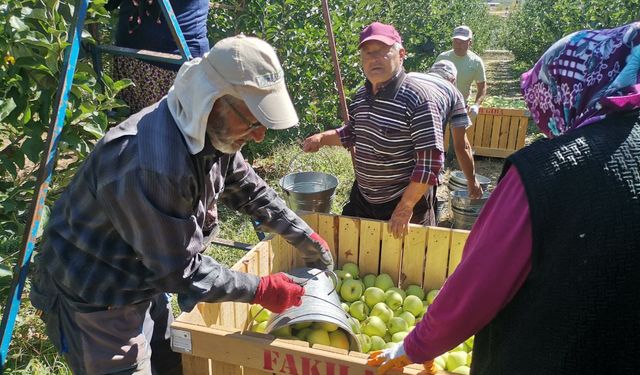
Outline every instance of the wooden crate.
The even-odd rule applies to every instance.
[[[517,109],[487,108],[480,108],[479,113],[472,125],[467,131],[467,136],[476,155],[501,158],[505,158],[514,152],[524,147],[530,114],[529,111]],[[447,126],[444,141],[445,151],[448,149],[450,133],[448,124]]]
[[[181,314],[172,325],[172,346],[174,350],[183,353],[183,367],[185,375],[205,374],[226,375],[288,374],[345,375],[374,375],[376,370],[366,366],[366,354],[348,351],[320,345],[309,346],[307,342],[278,339],[269,335],[244,332],[247,321],[249,305],[244,303],[225,302],[221,303],[201,303],[191,312]],[[463,248],[469,232],[444,228],[412,226],[404,238],[396,239],[389,234],[386,222],[326,214],[310,213],[301,216],[329,243],[335,260],[339,266],[347,262],[353,262],[359,265],[361,274],[374,273],[389,273],[398,287],[405,287],[410,284],[417,284],[428,290],[440,287],[460,261]],[[303,265],[298,252],[278,235],[258,244],[232,267],[236,270],[261,275],[284,271]],[[403,374],[419,374],[422,366],[413,365],[405,368]]]

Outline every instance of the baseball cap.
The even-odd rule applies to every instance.
[[[266,42],[260,39],[243,35],[239,35],[223,39],[214,45],[205,58],[214,70],[228,83],[232,85],[239,98],[243,100],[251,112],[261,124],[270,129],[285,129],[297,125],[299,121],[296,112],[285,85],[283,69],[273,48]]]
[[[472,33],[471,29],[467,26],[462,25],[455,28],[453,34],[453,38],[455,39],[468,40],[472,39]]]
[[[376,40],[390,46],[396,43],[402,43],[401,37],[397,30],[391,25],[385,24],[378,22],[373,22],[373,23],[364,28],[360,34],[360,38],[359,49],[364,42],[371,40]]]
[[[457,75],[457,71],[456,67],[452,61],[446,60],[442,60],[434,63],[431,67],[428,72],[430,73],[434,73],[439,75],[443,78],[450,81],[455,81]]]

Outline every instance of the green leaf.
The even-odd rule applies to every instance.
[[[5,118],[16,108],[16,104],[12,97],[7,99],[0,99],[0,121],[1,121]]]
[[[30,137],[26,139],[22,146],[22,150],[30,161],[34,163],[40,162],[39,157],[43,150],[44,141],[40,138],[36,137]]]
[[[13,274],[11,268],[3,264],[0,264],[0,279],[7,278],[12,278]]]
[[[11,16],[9,19],[9,24],[13,30],[18,32],[25,31],[29,30],[29,27],[20,19],[15,16]]]

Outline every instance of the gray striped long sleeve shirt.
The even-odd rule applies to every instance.
[[[64,294],[82,304],[101,306],[118,306],[140,302],[162,292],[178,293],[178,300],[183,310],[190,310],[200,301],[251,301],[259,281],[257,276],[231,271],[202,253],[208,245],[208,239],[218,232],[217,204],[221,203],[252,216],[261,223],[259,229],[280,234],[302,252],[304,260],[311,261],[318,259],[320,248],[309,237],[313,230],[285,205],[284,201],[256,174],[239,152],[231,155],[219,153],[207,140],[204,150],[194,156],[190,154],[181,134],[163,99],[158,105],[145,109],[109,131],[97,145],[54,206],[37,264],[46,270]]]

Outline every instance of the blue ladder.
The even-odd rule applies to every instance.
[[[56,95],[54,115],[50,124],[44,153],[40,164],[33,202],[30,209],[28,223],[24,233],[21,251],[13,272],[13,277],[8,299],[3,314],[0,330],[1,335],[0,348],[0,375],[4,371],[7,355],[20,305],[20,301],[28,271],[29,265],[36,241],[46,197],[54,168],[56,151],[64,123],[69,91],[71,89],[81,44],[81,37],[89,2],[89,0],[76,0],[75,11],[68,39],[69,45],[66,49],[62,69],[64,73],[59,83]],[[140,59],[180,64],[191,59],[191,55],[170,3],[169,0],[158,0],[165,18],[182,55],[175,55],[144,50],[140,50],[110,46],[98,46],[98,51],[135,57]]]

